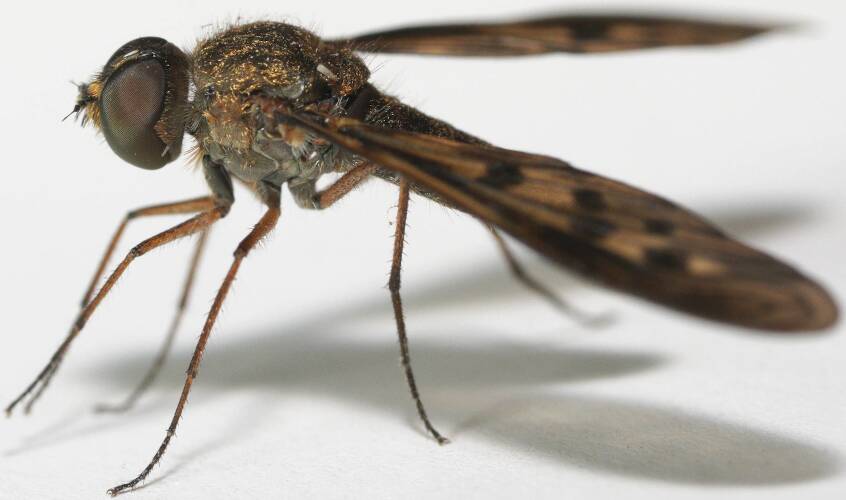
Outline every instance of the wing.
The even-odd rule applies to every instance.
[[[353,118],[325,119],[307,115],[288,114],[284,118],[320,137],[395,172],[432,191],[457,208],[498,227],[549,258],[609,286],[694,315],[751,328],[778,331],[809,331],[827,328],[837,320],[838,308],[824,289],[792,267],[768,255],[736,241],[699,216],[663,198],[616,181],[577,169],[558,159],[481,145],[473,145],[430,136],[373,127]]]
[[[333,43],[347,44],[360,51],[379,53],[400,53],[463,56],[517,56],[559,52],[578,53],[601,53],[673,46],[715,45],[739,41],[774,30],[772,26],[738,24],[665,17],[607,16],[580,15],[576,16],[547,17],[515,22],[442,25],[422,25],[371,33],[348,39],[333,40]]]

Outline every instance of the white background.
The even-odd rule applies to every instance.
[[[760,335],[701,321],[579,282],[521,249],[526,264],[565,297],[588,311],[614,313],[617,322],[599,331],[577,326],[511,280],[489,237],[477,223],[420,199],[412,203],[404,280],[412,353],[420,387],[434,422],[454,443],[440,448],[421,432],[400,368],[386,283],[396,190],[375,180],[327,213],[303,213],[286,198],[284,218],[271,241],[246,262],[213,336],[177,437],[151,481],[129,498],[712,498],[842,498],[846,485],[846,337],[843,330],[798,339]],[[845,7],[836,0],[650,1],[648,8],[801,24],[803,28],[733,47],[591,57],[552,56],[498,61],[390,56],[370,58],[375,82],[422,109],[502,146],[554,155],[682,201],[747,240],[799,265],[846,298],[844,169],[846,161]],[[589,7],[602,2],[539,1],[310,2],[201,2],[69,2],[50,8],[34,2],[4,8],[2,98],[3,179],[0,188],[3,243],[0,249],[0,396],[10,401],[46,361],[74,317],[78,300],[111,231],[127,208],[204,194],[202,176],[179,162],[154,174],[124,165],[93,132],[59,120],[72,106],[76,91],[67,81],[86,79],[120,44],[142,35],[158,35],[189,48],[208,25],[244,16],[295,21],[330,37],[425,20],[497,18]],[[0,499],[101,499],[107,487],[134,477],[151,457],[168,424],[195,338],[236,243],[261,213],[257,202],[241,191],[234,212],[215,230],[185,327],[162,378],[134,412],[115,416],[93,415],[94,403],[121,399],[139,379],[164,335],[192,245],[184,241],[135,263],[72,348],[64,367],[33,415],[0,421]],[[121,250],[176,220],[157,219],[133,225]],[[643,3],[619,1],[628,10]]]

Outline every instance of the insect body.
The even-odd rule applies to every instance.
[[[409,194],[413,191],[478,218],[490,228],[519,278],[554,301],[551,294],[524,274],[498,232],[505,231],[547,257],[607,285],[695,315],[747,327],[775,331],[807,331],[825,329],[837,321],[837,307],[824,289],[788,265],[734,240],[706,220],[669,201],[636,188],[577,169],[557,159],[498,148],[387,96],[368,82],[370,73],[356,51],[489,56],[537,54],[547,52],[602,52],[674,45],[706,45],[736,41],[764,32],[765,28],[670,19],[619,17],[566,17],[500,24],[428,26],[383,32],[347,40],[323,40],[304,29],[282,23],[262,22],[233,26],[203,41],[188,55],[161,38],[140,38],[121,47],[91,81],[81,86],[75,110],[97,126],[115,153],[129,163],[147,169],[159,169],[179,156],[185,132],[194,137],[210,196],[131,211],[116,232],[83,300],[82,309],[63,343],[33,383],[6,409],[9,413],[28,396],[27,409],[40,397],[90,316],[133,261],[153,249],[185,236],[206,233],[234,204],[233,180],[242,182],[267,205],[263,217],[236,249],[233,263],[218,292],[191,361],[182,393],[167,435],[149,464],[136,478],[109,490],[112,495],[130,489],[145,479],[163,455],[176,430],[215,320],[244,258],[278,222],[282,187],[286,184],[298,206],[309,209],[325,209],[371,176],[398,184],[400,193],[390,285],[405,375],[423,425],[440,444],[447,441],[430,422],[413,378],[400,293],[400,271]],[[191,218],[136,245],[100,287],[100,279],[126,226],[134,218],[164,214],[195,214]],[[131,406],[161,366],[180,318],[179,313],[163,350],[147,377],[120,410]],[[205,237],[192,260],[180,310],[184,307]],[[332,186],[318,192],[315,182],[328,172],[343,174]]]
[[[193,132],[201,148],[212,162],[221,165],[236,178],[251,184],[288,185],[298,205],[304,208],[321,208],[321,202],[316,198],[315,181],[326,172],[347,172],[364,161],[332,143],[285,122],[273,113],[275,103],[282,101],[296,107],[308,108],[325,116],[351,116],[377,126],[435,135],[463,141],[482,142],[379,92],[368,83],[369,71],[360,58],[346,45],[326,43],[301,28],[277,23],[255,23],[231,29],[200,44],[195,52],[193,77],[198,90],[204,97],[194,102],[196,128]],[[381,169],[382,176],[393,178],[397,176]]]

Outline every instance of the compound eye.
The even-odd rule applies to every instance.
[[[100,99],[102,131],[108,143],[114,152],[124,160],[136,166],[147,169],[159,169],[172,159],[167,146],[162,140],[156,130],[156,125],[163,115],[166,92],[166,72],[161,63],[153,58],[125,64],[109,77],[104,86]]]

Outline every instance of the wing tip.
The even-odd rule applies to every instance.
[[[759,24],[745,23],[732,23],[718,24],[716,23],[711,26],[719,35],[714,38],[713,44],[730,44],[770,35],[781,33],[788,33],[798,31],[802,26],[786,23]]]
[[[800,33],[808,30],[808,26],[801,23],[794,23],[787,22],[783,23],[780,23],[753,25],[746,26],[746,34],[743,38],[751,38],[774,34],[789,34]]]
[[[694,315],[722,323],[766,333],[801,335],[821,334],[831,330],[839,321],[839,308],[833,297],[822,287],[809,279],[797,279],[778,285],[772,283],[764,284],[757,282],[750,286],[739,286],[727,283],[725,287],[704,293],[700,289],[690,294],[680,293],[674,294],[669,301],[666,295],[658,297],[658,301],[675,308]]]
[[[806,321],[797,325],[797,332],[805,331],[808,332],[823,332],[831,329],[838,323],[840,315],[839,307],[830,293],[820,286],[813,283],[809,283],[802,295],[802,299],[796,299],[806,305],[807,312],[806,317]]]
[[[784,300],[776,305],[776,310],[770,315],[764,315],[759,317],[748,326],[758,329],[768,330],[776,333],[795,334],[817,334],[829,331],[838,324],[840,315],[839,307],[830,293],[819,285],[811,281],[806,281],[793,286],[786,295]]]

